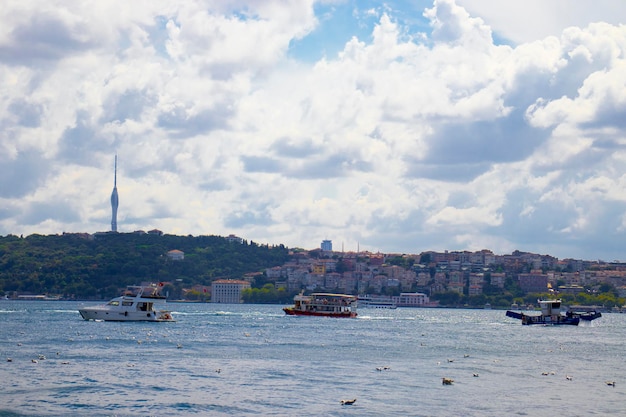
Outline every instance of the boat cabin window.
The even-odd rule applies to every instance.
[[[141,303],[137,303],[137,309],[141,311],[148,311],[152,310],[152,303],[140,302]]]
[[[119,306],[119,301],[117,300],[113,300],[106,304],[113,306]]]
[[[122,304],[124,306],[132,306],[133,304],[133,302],[131,301],[123,301]]]

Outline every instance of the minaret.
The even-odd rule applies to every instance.
[[[117,191],[116,182],[117,159],[117,155],[115,155],[114,181],[114,187],[111,196],[112,217],[111,224],[111,231],[117,232],[117,212],[119,200]]]

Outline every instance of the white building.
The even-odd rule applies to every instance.
[[[226,236],[227,241],[231,243],[237,243],[242,244],[244,239],[233,234],[230,234],[227,238]]]
[[[426,294],[422,293],[401,293],[400,296],[392,297],[397,306],[410,307],[418,307],[418,306],[422,307],[429,304],[429,298]]]
[[[217,280],[212,283],[211,290],[211,302],[216,303],[242,303],[242,291],[251,287],[249,282],[241,280],[226,280]]]
[[[167,255],[169,259],[178,261],[179,259],[180,261],[184,260],[184,252],[179,250],[174,249],[167,252]]]

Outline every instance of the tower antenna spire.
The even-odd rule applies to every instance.
[[[119,201],[117,189],[116,185],[117,175],[117,154],[115,154],[114,171],[114,185],[113,190],[111,196],[112,218],[111,223],[111,232],[117,232],[117,212]]]

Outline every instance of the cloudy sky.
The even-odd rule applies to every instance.
[[[120,1],[7,0],[0,11],[0,235],[110,231],[114,157],[118,154],[119,232],[156,229],[173,234],[234,234],[256,242],[316,249],[323,239],[332,239],[334,249],[413,253],[429,250],[491,250],[500,255],[517,249],[567,258],[626,260],[626,2],[610,0],[391,0],[259,0]]]

